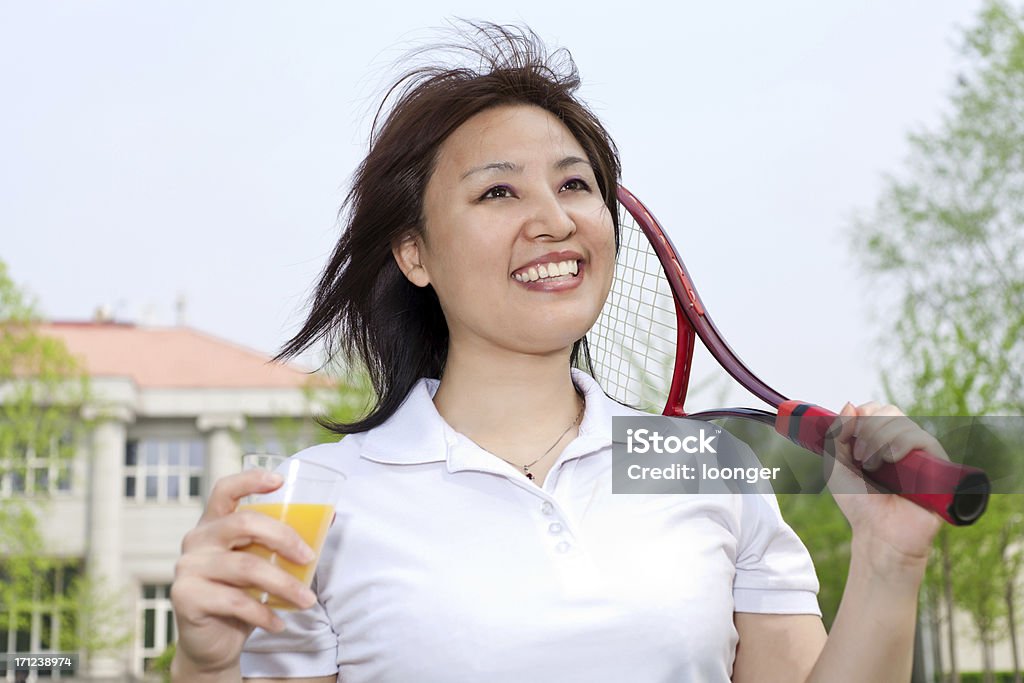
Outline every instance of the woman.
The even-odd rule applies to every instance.
[[[842,607],[827,639],[815,599],[817,584],[807,551],[780,517],[774,499],[764,496],[611,496],[610,489],[611,416],[634,413],[608,399],[585,373],[569,369],[609,290],[618,238],[614,191],[620,168],[614,144],[592,113],[573,97],[579,80],[566,52],[548,61],[534,35],[485,24],[472,54],[485,57],[482,69],[420,69],[390,91],[396,102],[376,132],[348,199],[349,223],[318,286],[308,321],[281,354],[287,358],[322,338],[369,369],[379,400],[367,418],[334,428],[350,438],[296,455],[343,469],[349,478],[310,592],[279,569],[234,549],[256,541],[302,563],[312,556],[293,532],[269,518],[233,511],[239,498],[280,484],[271,476],[252,471],[218,481],[200,524],[186,537],[171,593],[180,626],[174,680],[431,681],[908,681],[917,595],[937,517],[893,496],[836,495],[853,529],[851,568]],[[918,446],[941,454],[941,447],[888,406],[845,406],[835,439],[841,460],[897,459]],[[290,600],[304,611],[276,614],[243,592],[253,586]]]

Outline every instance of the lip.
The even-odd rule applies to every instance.
[[[586,262],[578,252],[565,250],[546,254],[514,270],[510,276],[511,280],[517,285],[532,291],[547,292],[560,292],[574,289],[580,286],[584,279],[586,268]],[[556,262],[572,260],[577,261],[578,273],[573,277],[562,280],[554,280],[546,279],[523,282],[515,279],[514,275],[534,267]]]

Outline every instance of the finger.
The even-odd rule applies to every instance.
[[[220,550],[241,548],[254,543],[261,545],[298,564],[306,564],[315,558],[315,553],[294,529],[282,522],[267,515],[249,510],[239,510],[216,521],[198,526],[187,534],[183,543],[184,553],[200,551],[205,548],[214,548]]]
[[[900,421],[907,419],[899,416],[885,416],[877,414],[873,416],[860,418],[857,428],[858,433],[853,442],[853,457],[855,461],[863,463],[877,452],[901,431]]]
[[[254,627],[259,627],[270,632],[279,632],[284,629],[284,621],[268,607],[238,588],[209,581],[198,576],[187,576],[175,580],[171,588],[171,598],[177,618],[197,628],[209,617],[234,619]]]
[[[852,437],[857,418],[856,410],[852,404],[847,402],[842,408],[835,420],[828,430],[828,434],[836,443],[846,445]]]
[[[914,424],[915,429],[909,429],[893,439],[893,461],[897,462],[911,452],[919,449],[938,459],[949,461],[949,457],[941,443],[932,435]]]
[[[883,433],[878,434],[878,439],[884,439],[884,443],[868,458],[864,462],[865,469],[875,470],[884,462],[898,462],[911,452],[918,449],[943,460],[949,460],[948,456],[940,443],[931,435],[922,429],[908,418],[898,418],[886,427]]]
[[[875,401],[870,401],[856,407],[858,418],[867,418],[903,415],[897,407],[890,405],[883,405]],[[862,425],[858,419],[858,425],[854,432],[854,438],[860,437],[860,430],[870,426],[870,421],[865,421]]]
[[[237,507],[239,500],[250,494],[270,492],[280,487],[284,479],[278,474],[259,469],[255,469],[221,478],[215,484],[212,490],[200,523],[225,516],[233,512]]]
[[[886,407],[882,404],[876,401],[869,401],[856,407],[857,415],[866,417],[871,416]]]
[[[893,408],[899,414],[894,417],[875,417],[869,419],[869,424],[855,446],[855,458],[861,461],[866,469],[874,471],[884,462],[897,462],[913,450],[920,449],[933,454],[937,457],[949,460],[940,443],[909,418]]]
[[[307,609],[316,603],[316,596],[308,587],[282,568],[255,554],[242,551],[195,553],[180,559],[177,569],[182,575],[198,575],[207,580],[243,589],[250,588],[265,592],[290,602],[300,609]]]

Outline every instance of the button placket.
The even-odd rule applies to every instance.
[[[545,529],[553,544],[549,546],[557,555],[566,555],[573,549],[572,536],[569,526],[554,503],[549,500],[545,500],[540,507],[541,516],[539,520]]]

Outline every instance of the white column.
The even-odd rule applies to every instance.
[[[206,458],[203,487],[202,487],[204,502],[208,497],[209,493],[216,481],[225,476],[239,472],[241,468],[241,445],[239,441],[239,433],[245,428],[246,420],[244,416],[239,414],[205,414],[197,417],[197,428],[206,435]]]
[[[83,411],[84,418],[96,421],[91,437],[91,459],[89,473],[86,567],[98,600],[102,601],[119,600],[124,611],[122,623],[94,623],[87,626],[93,634],[104,640],[103,629],[110,630],[109,637],[113,639],[121,635],[125,624],[133,623],[125,577],[122,570],[124,560],[123,551],[124,462],[125,458],[127,424],[135,419],[132,412],[124,407],[105,408],[86,407]],[[89,657],[86,674],[88,680],[121,680],[127,672],[127,657],[125,653],[107,652]]]

